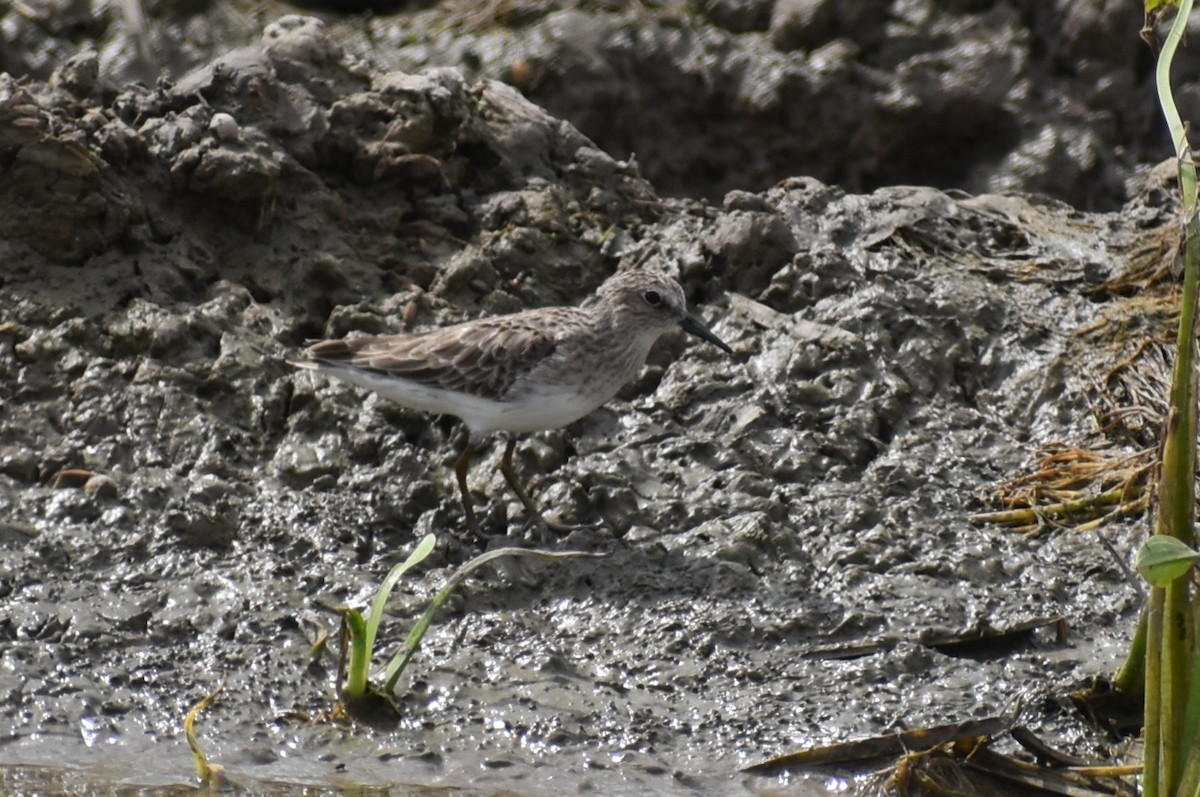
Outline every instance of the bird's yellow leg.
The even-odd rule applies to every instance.
[[[574,525],[558,523],[545,518],[540,507],[532,500],[520,484],[515,475],[513,463],[513,454],[515,449],[516,439],[510,437],[500,462],[499,468],[508,484],[525,508],[528,515],[526,527],[535,520],[539,520],[550,530],[557,533],[566,533],[578,528]]]

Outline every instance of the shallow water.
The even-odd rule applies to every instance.
[[[90,768],[22,766],[0,765],[0,793],[14,797],[136,797],[221,794],[258,795],[265,797],[458,797],[540,797],[544,795],[601,794],[611,797],[640,797],[647,794],[664,795],[678,794],[696,797],[751,797],[755,795],[777,795],[781,797],[826,797],[837,794],[873,793],[876,780],[873,775],[810,775],[769,778],[730,777],[726,778],[701,778],[678,775],[673,786],[663,781],[620,776],[599,781],[540,770],[529,778],[477,778],[485,783],[472,787],[384,781],[361,784],[349,778],[331,778],[320,782],[278,777],[273,780],[233,774],[223,785],[200,786],[197,778],[180,775],[103,774],[112,764]]]

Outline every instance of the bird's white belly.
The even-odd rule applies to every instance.
[[[588,414],[612,396],[585,395],[575,390],[551,390],[531,391],[518,398],[502,401],[433,387],[397,377],[386,377],[367,371],[322,365],[322,370],[344,381],[369,390],[410,409],[433,413],[454,415],[460,418],[474,434],[502,431],[522,433],[560,428]]]
[[[612,395],[586,394],[574,391],[566,392],[555,392],[547,391],[541,394],[532,394],[517,400],[498,402],[502,408],[498,422],[489,430],[503,430],[520,433],[561,428],[589,414],[607,401]]]

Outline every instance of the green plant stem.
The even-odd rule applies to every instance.
[[[349,651],[345,684],[342,693],[345,698],[352,700],[364,697],[367,691],[370,660],[370,651],[367,640],[366,626],[361,613],[357,610],[347,608],[340,610],[349,636]]]
[[[1186,679],[1190,672],[1190,652],[1186,645],[1186,634],[1181,633],[1180,621],[1186,621],[1186,606],[1189,586],[1187,576],[1175,580],[1165,588],[1162,619],[1161,640],[1160,704],[1159,708],[1161,749],[1159,766],[1160,782],[1164,788],[1164,794],[1176,794],[1181,775],[1185,750],[1181,741],[1185,738],[1184,724],[1185,706],[1188,701],[1188,685]]]
[[[1146,680],[1147,654],[1147,629],[1146,612],[1144,609],[1140,614],[1126,660],[1114,678],[1114,687],[1124,695],[1134,696],[1144,694]]]
[[[1146,666],[1147,676],[1144,696],[1145,700],[1143,741],[1144,749],[1142,792],[1143,797],[1160,797],[1163,793],[1162,765],[1161,761],[1162,745],[1161,731],[1163,727],[1160,712],[1162,697],[1160,672],[1162,668],[1162,648],[1159,643],[1162,637],[1163,619],[1163,605],[1165,601],[1165,588],[1151,587],[1147,616],[1147,637],[1150,642],[1146,649]]]
[[[1184,420],[1180,430],[1184,462],[1178,466],[1188,488],[1179,499],[1187,502],[1186,511],[1179,511],[1174,532],[1178,539],[1194,549],[1197,544],[1194,509],[1196,494],[1195,476],[1197,460],[1197,352],[1196,339],[1197,307],[1200,302],[1200,218],[1196,213],[1197,187],[1195,166],[1189,150],[1181,170],[1181,183],[1189,179],[1191,204],[1185,233],[1184,260],[1184,279],[1177,361],[1179,377],[1187,386]],[[1195,746],[1200,715],[1200,659],[1197,649],[1197,625],[1200,621],[1193,582],[1189,574],[1176,579],[1168,588],[1166,618],[1173,624],[1168,630],[1177,649],[1175,659],[1180,728],[1181,766],[1200,772],[1199,750]],[[1186,5],[1189,12],[1193,3],[1188,0]]]
[[[1155,532],[1171,534],[1192,547],[1196,543],[1193,529],[1196,408],[1195,403],[1195,333],[1197,288],[1200,283],[1200,226],[1195,215],[1197,196],[1196,172],[1184,126],[1174,102],[1170,81],[1171,62],[1184,32],[1192,6],[1192,0],[1181,0],[1179,8],[1161,52],[1156,71],[1156,80],[1160,101],[1177,154],[1183,217],[1185,221],[1183,235],[1184,284],[1180,304],[1180,318],[1167,424],[1164,437],[1158,511]]]
[[[1177,793],[1181,795],[1200,795],[1200,750],[1193,735],[1190,739],[1185,739],[1182,748],[1186,752],[1184,766]],[[1192,686],[1184,727],[1191,729],[1192,735],[1196,733],[1198,712],[1200,711],[1200,688],[1195,688],[1200,682],[1200,656],[1193,655],[1190,682]],[[1193,645],[1197,635],[1197,629],[1193,623],[1192,632]]]
[[[1186,134],[1186,127],[1175,104],[1170,78],[1170,71],[1176,51],[1184,36],[1194,0],[1180,0],[1172,26],[1164,43],[1156,65],[1156,86],[1160,103],[1179,165],[1179,178],[1183,213],[1185,219],[1189,219],[1194,211],[1197,198],[1197,182],[1195,168]]]
[[[1172,61],[1185,32],[1193,4],[1192,0],[1180,0],[1173,23],[1160,53],[1156,69],[1156,87],[1177,160],[1183,224],[1183,284],[1175,360],[1162,452],[1162,468],[1153,533],[1173,536],[1190,546],[1195,546],[1194,519],[1196,447],[1196,408],[1195,343],[1196,306],[1200,276],[1200,223],[1196,219],[1197,179],[1186,128],[1174,102],[1170,78]],[[1148,617],[1144,731],[1145,755],[1143,790],[1148,797],[1175,797],[1185,770],[1192,772],[1196,767],[1188,741],[1195,735],[1185,721],[1196,716],[1189,682],[1194,666],[1194,618],[1189,573],[1152,590]]]

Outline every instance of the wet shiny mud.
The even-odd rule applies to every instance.
[[[841,787],[835,775],[753,778],[738,768],[798,746],[1002,713],[1019,699],[1040,707],[1028,721],[1054,744],[1101,757],[1112,751],[1058,701],[1065,691],[1118,666],[1140,601],[1118,564],[1089,534],[1020,535],[967,522],[988,487],[1029,465],[1038,446],[1089,434],[1092,374],[1118,353],[1092,348],[1078,333],[1112,309],[1090,289],[1120,272],[1143,235],[1171,214],[1152,185],[1119,213],[1094,215],[1019,197],[958,198],[932,189],[896,188],[860,195],[793,178],[759,194],[731,192],[720,205],[660,199],[638,173],[499,83],[471,83],[452,71],[386,75],[349,60],[312,20],[270,27],[260,48],[234,53],[178,83],[92,94],[67,74],[50,85],[0,79],[0,148],[16,166],[0,177],[5,257],[0,288],[0,760],[5,778],[56,778],[61,768],[112,791],[187,787],[195,778],[180,726],[184,713],[226,673],[226,690],[198,723],[207,752],[238,781],[326,790],[431,788],[453,793],[808,794]],[[483,544],[464,530],[454,482],[455,423],[408,413],[350,387],[297,371],[287,363],[309,337],[418,328],[522,307],[580,302],[612,271],[636,262],[677,275],[707,324],[735,350],[731,358],[680,337],[661,341],[644,373],[612,403],[569,428],[521,440],[517,465],[540,499],[581,529],[545,542],[495,472],[498,442],[473,470],[473,490],[494,538]],[[495,567],[470,580],[443,613],[398,691],[401,716],[390,726],[307,724],[334,699],[335,660],[310,654],[319,632],[336,630],[338,605],[366,606],[381,578],[428,532],[439,536],[437,551],[394,597],[380,642],[391,651],[454,568],[490,546],[521,544],[608,553],[606,558]],[[955,656],[921,644],[922,634],[1011,624],[1054,614],[1067,618],[1067,640],[1041,634],[1002,656]],[[870,655],[833,661],[808,655],[820,647],[890,639]],[[1104,532],[1128,556],[1142,532],[1134,520]],[[18,201],[36,185],[34,210]]]

